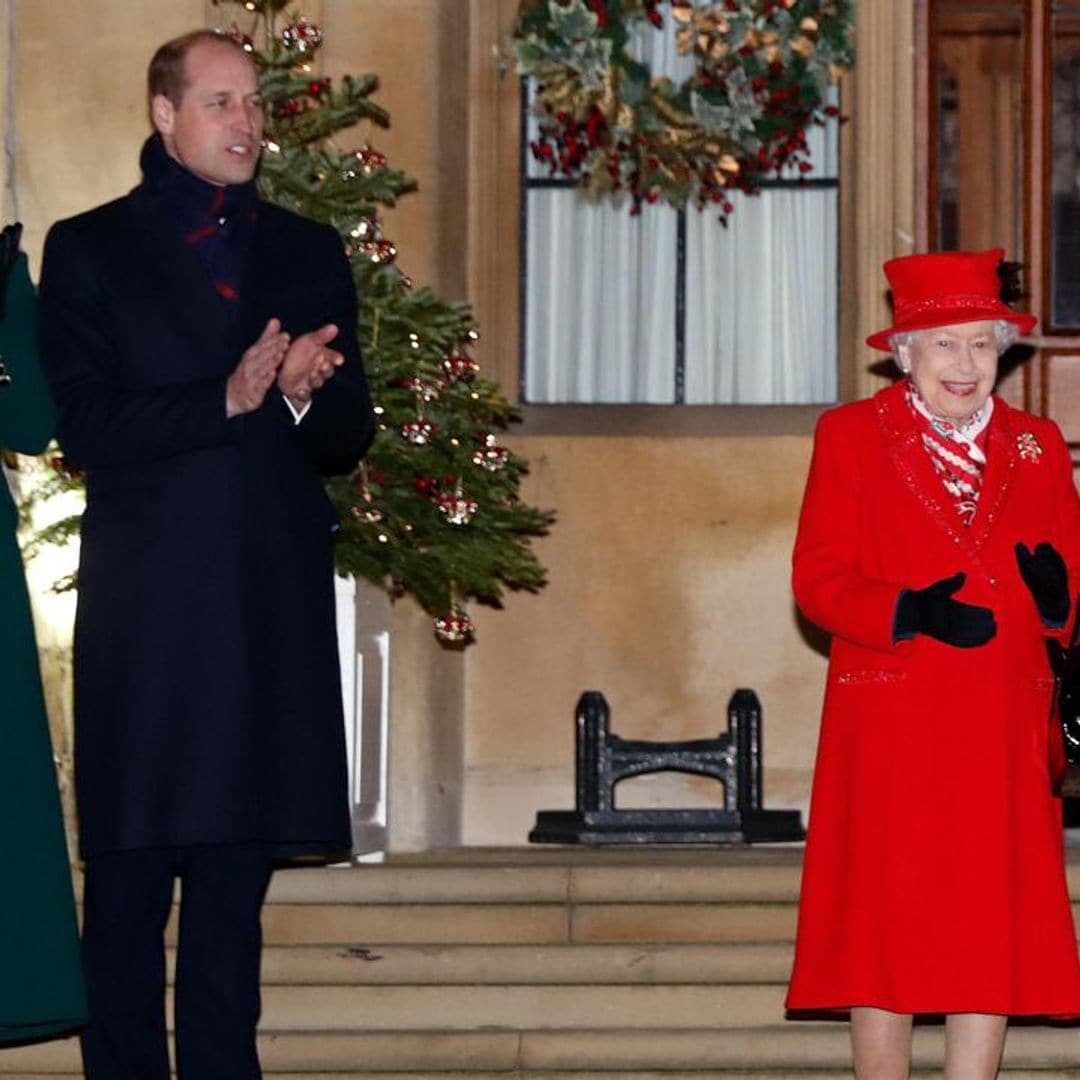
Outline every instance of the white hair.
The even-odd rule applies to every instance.
[[[1015,343],[1020,336],[1020,331],[1014,323],[1005,319],[994,319],[993,324],[993,331],[995,346],[999,356]],[[903,370],[907,370],[900,364],[899,349],[911,346],[919,336],[933,333],[936,327],[924,330],[904,331],[891,334],[888,340],[888,344],[893,357],[897,364]]]

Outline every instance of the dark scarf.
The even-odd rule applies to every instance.
[[[199,257],[219,295],[232,304],[238,303],[245,269],[257,218],[258,202],[255,181],[237,185],[218,186],[202,180],[168,155],[160,135],[154,134],[144,145],[140,160],[145,185],[158,197],[183,241]]]

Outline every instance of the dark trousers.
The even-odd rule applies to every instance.
[[[170,1080],[166,1033],[164,928],[170,911],[175,877],[182,881],[175,990],[176,1069],[181,1080],[257,1080],[261,1076],[254,1037],[260,1009],[259,980],[261,944],[260,911],[272,869],[269,849],[263,844],[224,844],[124,851],[94,856],[86,861],[83,945],[90,1023],[81,1041],[86,1080]]]

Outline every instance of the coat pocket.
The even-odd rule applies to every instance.
[[[899,684],[908,681],[908,672],[902,670],[878,668],[864,668],[860,669],[847,669],[836,672],[832,680],[839,686],[871,686],[875,685],[888,686]]]

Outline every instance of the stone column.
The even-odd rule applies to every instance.
[[[464,298],[467,292],[469,7],[455,0],[369,0],[361,5],[352,0],[322,0],[323,74],[336,78],[345,73],[375,72],[381,80],[376,99],[391,112],[392,128],[360,127],[337,137],[342,146],[370,142],[387,154],[391,164],[419,179],[420,189],[384,215],[384,231],[397,244],[401,266],[420,284],[428,284],[449,300]],[[409,598],[395,602],[390,619],[389,849],[395,852],[453,845],[460,841],[463,775],[465,654],[443,651],[434,638],[431,619]]]
[[[856,68],[843,79],[842,110],[847,118],[842,143],[841,395],[845,400],[869,395],[884,385],[885,379],[867,369],[882,357],[862,344],[868,334],[889,324],[890,316],[881,264],[887,259],[915,251],[916,243],[915,179],[920,166],[916,145],[915,27],[918,4],[881,0],[860,0],[858,7]]]

